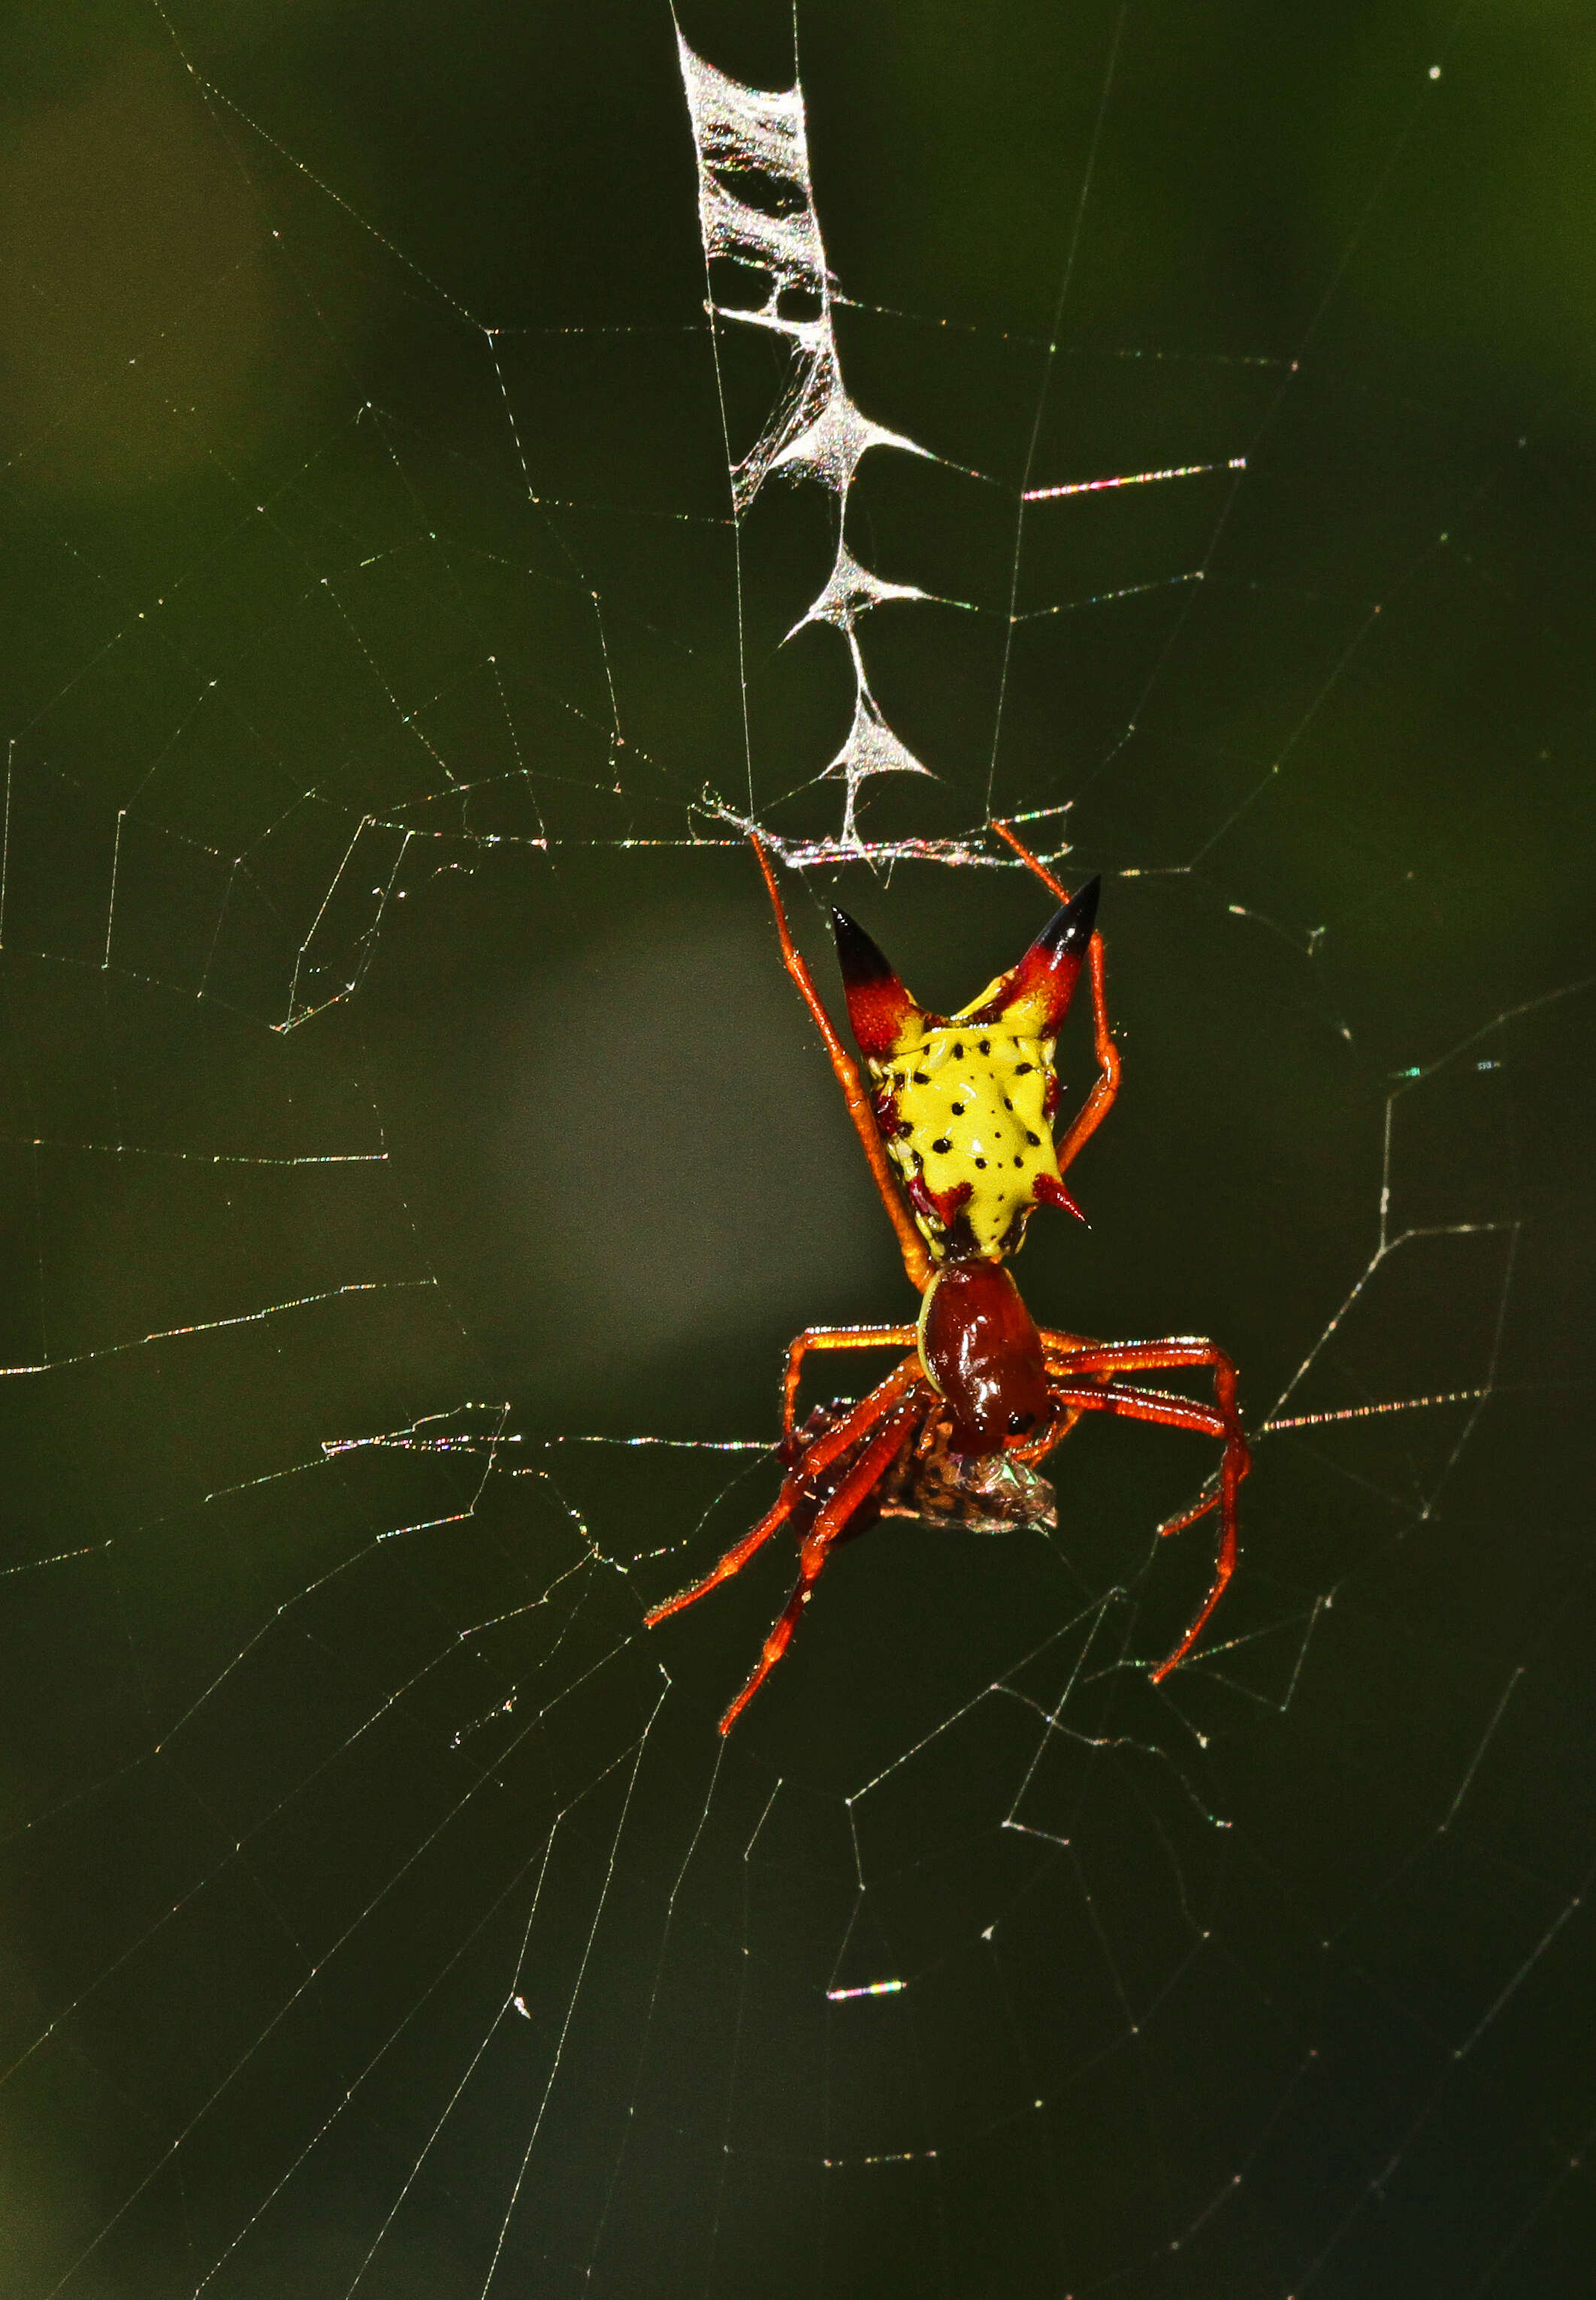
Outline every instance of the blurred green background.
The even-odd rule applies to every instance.
[[[1151,1529],[1193,1493],[1193,1454],[1163,1432],[1085,1429],[1056,1460],[1060,1530],[993,1543],[894,1522],[837,1559],[794,1654],[723,1750],[712,1729],[787,1587],[782,1557],[652,1637],[639,1620],[766,1505],[778,1354],[802,1324],[904,1315],[907,1290],[824,1059],[782,973],[752,862],[704,794],[794,838],[835,829],[852,680],[835,632],[781,645],[831,562],[829,499],[771,486],[733,544],[687,127],[667,8],[85,3],[8,21],[0,142],[7,782],[3,887],[6,1433],[0,2281],[17,2296],[591,2294],[1560,2295],[1588,2276],[1592,1698],[1588,1402],[1596,31],[1581,8],[803,6],[796,26],[845,377],[864,410],[944,460],[867,459],[848,533],[875,571],[960,603],[884,609],[861,636],[886,718],[936,776],[869,787],[867,832],[951,838],[1015,809],[1099,872],[1126,1091],[1071,1179],[1093,1225],[1037,1224],[1020,1271],[1037,1315],[1090,1333],[1212,1332],[1242,1363],[1249,1419],[1340,1416],[1259,1438],[1239,1576],[1196,1663],[1154,1693],[1145,1679],[1205,1586],[1206,1533],[1159,1551]],[[1018,871],[925,863],[790,879],[794,925],[830,992],[823,904],[839,891],[930,1004],[957,1005],[1019,951],[1047,910]],[[789,12],[700,0],[681,29],[722,70],[766,88],[791,79]],[[781,388],[770,346],[729,329],[719,348],[735,452]],[[1019,489],[1240,458],[1229,471],[1030,506]]]

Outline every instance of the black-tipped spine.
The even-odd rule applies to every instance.
[[[866,1060],[879,1061],[887,1058],[902,1042],[914,1011],[913,1003],[891,963],[869,934],[845,912],[834,907],[831,915],[841,972],[853,1032]]]
[[[1038,935],[1032,948],[1051,958],[1083,958],[1093,930],[1101,892],[1101,877],[1093,877],[1060,907]]]

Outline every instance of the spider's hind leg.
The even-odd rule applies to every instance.
[[[774,912],[784,966],[803,998],[820,1035],[885,1211],[894,1226],[907,1276],[918,1293],[926,1292],[933,1270],[929,1255],[900,1193],[874,1114],[870,1097],[856,1063],[841,1043],[803,959],[794,945],[768,851],[757,834],[749,833]]]
[[[1089,946],[1088,966],[1093,1009],[1094,1050],[1101,1075],[1057,1150],[1057,1163],[1060,1177],[1109,1112],[1117,1096],[1120,1080],[1120,1059],[1110,1029],[1106,1004],[1106,962],[1101,935],[1093,931]],[[1042,882],[1064,903],[1071,899],[1067,889],[1004,821],[993,821],[992,827]]]

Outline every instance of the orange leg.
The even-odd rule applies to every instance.
[[[910,1348],[917,1343],[917,1332],[914,1327],[858,1327],[804,1329],[789,1346],[783,1390],[782,1429],[784,1439],[793,1435],[802,1359],[808,1352],[886,1347]]]
[[[884,1204],[895,1229],[907,1275],[918,1292],[924,1294],[932,1277],[929,1255],[900,1193],[879,1133],[869,1095],[858,1068],[836,1034],[802,957],[794,946],[767,850],[756,834],[749,834],[771,900],[785,966],[803,998],[820,1034]]]
[[[914,1405],[892,1414],[819,1513],[800,1550],[800,1576],[790,1598],[764,1642],[760,1659],[745,1685],[720,1720],[719,1731],[727,1735],[741,1712],[785,1653],[832,1546],[862,1502],[886,1472],[916,1421],[919,1409]]]
[[[651,1628],[694,1602],[738,1571],[790,1516],[803,1494],[806,1482],[825,1470],[886,1413],[897,1406],[917,1375],[918,1368],[912,1361],[895,1369],[834,1429],[817,1440],[805,1453],[802,1475],[788,1475],[775,1504],[752,1530],[727,1550],[706,1576],[652,1609],[644,1617],[644,1626]]]
[[[1234,1362],[1210,1341],[1187,1338],[1118,1344],[1082,1344],[1074,1338],[1043,1331],[1051,1400],[1070,1412],[1069,1427],[1083,1410],[1101,1410],[1221,1438],[1225,1447],[1215,1493],[1160,1528],[1160,1536],[1178,1532],[1218,1507],[1221,1521],[1214,1580],[1205,1601],[1177,1646],[1151,1674],[1157,1684],[1185,1658],[1213,1612],[1235,1568],[1238,1543],[1236,1493],[1251,1463],[1236,1404],[1237,1374]],[[1160,1391],[1114,1386],[1111,1378],[1126,1372],[1178,1371],[1183,1368],[1212,1368],[1216,1403],[1210,1407]]]
[[[1106,1007],[1106,966],[1101,935],[1093,932],[1089,946],[1088,962],[1093,1018],[1094,1049],[1101,1073],[1085,1104],[1075,1119],[1058,1150],[1057,1163],[1061,1176],[1107,1115],[1118,1094],[1120,1079],[1120,1059],[1109,1027]],[[1070,899],[1068,891],[1004,821],[994,821],[993,827],[1034,873],[1064,903]]]
[[[1032,1464],[1038,1463],[1073,1429],[1084,1409],[1078,1403],[1067,1403],[1043,1423],[1038,1431],[1022,1444],[1010,1448],[1018,1457]],[[1061,1335],[1057,1329],[1045,1329],[1042,1331],[1052,1392],[1065,1361],[1076,1352],[1094,1349],[1100,1346],[1084,1338]],[[1108,1383],[1110,1376],[1106,1371],[1093,1377],[1100,1385]]]

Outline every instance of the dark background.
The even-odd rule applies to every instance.
[[[687,129],[666,9],[104,2],[9,21],[0,143],[7,794],[1,950],[5,1232],[0,2283],[16,2296],[632,2294],[1572,2295],[1591,2259],[1592,1592],[1586,1426],[1596,38],[1578,8],[804,6],[797,29],[845,375],[865,410],[947,460],[867,459],[849,536],[876,571],[968,604],[883,610],[863,637],[886,716],[938,777],[873,787],[867,832],[976,837],[991,799],[1100,872],[1126,1092],[1071,1178],[1093,1226],[1038,1225],[1020,1271],[1037,1314],[1091,1333],[1212,1332],[1242,1363],[1249,1420],[1341,1417],[1259,1436],[1239,1577],[1191,1667],[1147,1684],[1206,1583],[1207,1531],[1159,1549],[1151,1529],[1194,1493],[1193,1452],[1168,1433],[1088,1428],[1056,1457],[1060,1530],[993,1542],[894,1523],[836,1559],[792,1655],[724,1748],[712,1729],[787,1586],[782,1556],[653,1636],[639,1620],[765,1506],[778,1352],[804,1322],[902,1316],[908,1294],[823,1058],[780,971],[753,866],[705,791],[786,836],[835,829],[850,683],[833,633],[777,647],[829,564],[828,500],[771,488],[733,551]],[[929,1004],[957,1004],[1016,954],[1046,911],[1018,871],[862,864],[787,882],[796,925],[830,990],[820,904],[837,887]],[[792,76],[785,12],[702,1],[682,29],[723,70],[768,87]],[[781,380],[768,346],[722,339],[733,444],[752,437]],[[1248,469],[1031,507],[1019,488],[1242,456]]]

